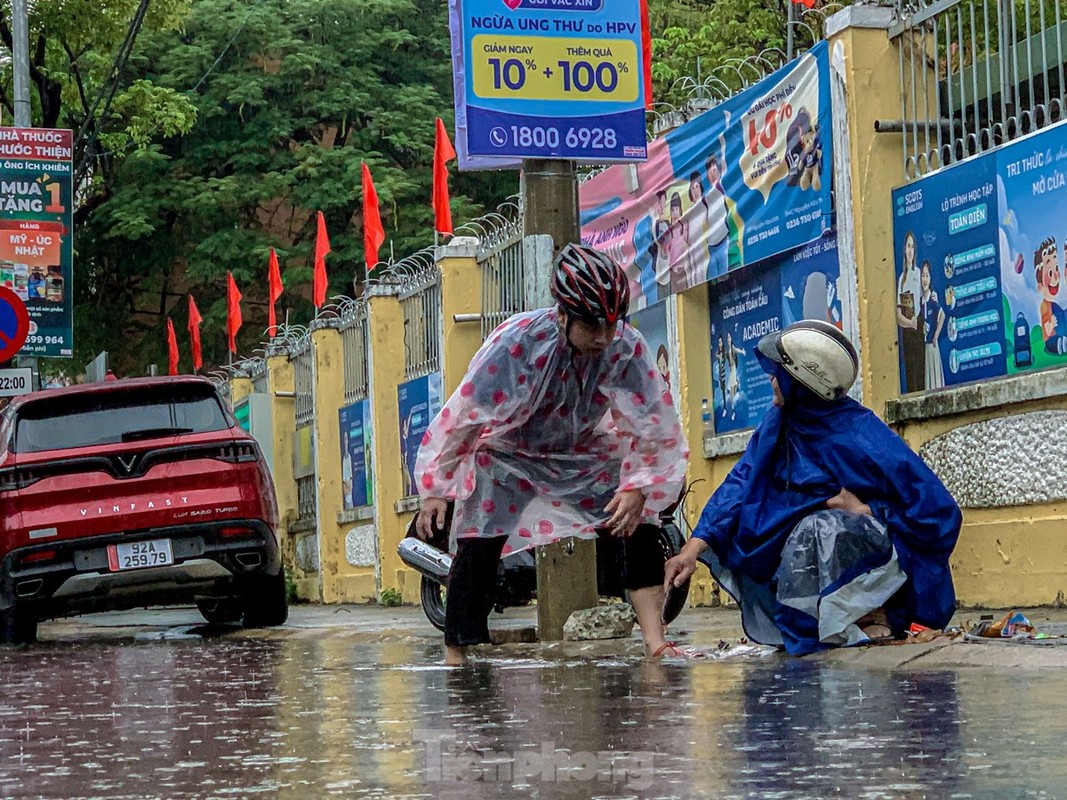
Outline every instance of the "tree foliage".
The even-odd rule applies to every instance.
[[[775,63],[784,56],[787,38],[787,16],[789,0],[649,0],[653,45],[654,97],[658,100],[682,106],[688,98],[690,86],[680,80],[689,77],[701,84],[714,74],[716,94],[736,91],[759,76],[752,68],[742,68],[740,75],[736,69],[719,69],[732,60],[749,58],[769,50],[781,51],[770,59]],[[810,45],[810,23],[817,20],[809,20],[809,25],[794,26],[798,47]],[[794,8],[798,19],[806,11],[802,5]]]
[[[173,24],[144,25],[112,107],[114,125],[102,132],[91,205],[76,234],[76,365],[107,348],[125,373],[139,372],[147,362],[165,362],[165,325],[169,315],[179,330],[186,329],[186,292],[194,293],[204,317],[204,352],[207,363],[225,362],[225,278],[231,270],[244,294],[244,325],[238,342],[245,353],[262,341],[266,324],[266,268],[270,246],[277,250],[286,287],[279,314],[305,324],[313,313],[309,302],[316,210],[324,211],[333,251],[327,258],[331,294],[351,294],[363,271],[360,165],[365,161],[373,172],[388,238],[382,257],[405,255],[434,241],[430,193],[435,116],[442,116],[451,129],[452,95],[446,0],[189,0],[184,11],[172,0]],[[462,220],[499,201],[515,183],[510,175],[453,176],[453,213]]]

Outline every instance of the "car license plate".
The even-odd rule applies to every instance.
[[[108,557],[110,571],[118,571],[163,566],[173,564],[173,556],[171,543],[170,539],[161,539],[108,545]]]

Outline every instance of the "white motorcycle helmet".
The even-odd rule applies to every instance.
[[[767,358],[781,365],[798,381],[824,400],[833,401],[844,397],[855,381],[858,373],[858,358],[854,346],[840,330],[829,323],[817,320],[802,320],[781,331],[762,337],[757,345],[758,351]]]

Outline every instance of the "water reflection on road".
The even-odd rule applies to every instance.
[[[1067,767],[1061,761],[1059,735],[1067,698],[1058,673],[881,672],[775,659],[741,663],[650,664],[637,658],[542,657],[535,647],[505,649],[465,671],[439,668],[437,645],[417,636],[391,641],[325,635],[315,638],[181,638],[150,640],[56,642],[0,652],[0,797],[20,798],[391,797],[489,798],[494,797],[931,798],[1067,797]]]

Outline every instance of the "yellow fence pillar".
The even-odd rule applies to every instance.
[[[482,311],[482,273],[477,261],[477,240],[463,237],[436,249],[436,259],[441,275],[441,306],[443,318],[442,343],[443,401],[447,399],[459,385],[474,355],[482,344],[480,319]]]
[[[374,566],[354,566],[348,558],[349,540],[350,526],[341,524],[338,517],[344,511],[339,420],[338,413],[344,402],[344,360],[342,338],[334,320],[313,322],[311,336],[314,352],[314,397],[315,401],[314,432],[318,504],[317,522],[320,552],[320,576],[323,603],[366,602],[377,598]]]
[[[230,379],[230,409],[233,409],[253,392],[253,384],[250,378],[241,374],[240,376],[235,376]]]
[[[891,8],[855,5],[835,14],[827,23],[831,67],[835,78],[844,79],[844,109],[835,105],[835,179],[841,244],[842,276],[846,275],[849,260],[856,261],[857,299],[864,404],[884,416],[885,402],[899,394],[891,193],[893,188],[903,182],[903,159],[901,134],[875,133],[875,120],[901,117],[900,56],[887,35],[894,12]],[[847,122],[847,137],[837,137],[842,122]]]
[[[381,286],[370,289],[368,304],[368,359],[373,435],[372,453],[375,488],[374,500],[379,572],[378,591],[392,590],[400,592],[405,602],[419,602],[419,582],[417,573],[404,567],[395,550],[406,533],[411,511],[402,511],[404,496],[397,388],[405,379],[404,320],[398,297]]]
[[[705,437],[711,433],[705,430],[704,414],[705,404],[710,408],[713,392],[710,341],[710,317],[707,285],[701,285],[676,295],[676,324],[678,335],[679,386],[676,400],[690,451],[687,481],[693,484],[693,493],[688,497],[683,510],[690,527],[695,525],[703,508],[715,487],[721,482],[736,461],[736,455],[711,459],[705,457]],[[719,603],[714,583],[706,567],[700,566],[691,586],[690,601],[692,605],[713,605]]]
[[[271,466],[279,512],[279,536],[282,546],[283,560],[288,574],[292,575],[295,557],[294,544],[288,532],[288,526],[297,516],[297,493],[293,467],[293,440],[295,432],[295,402],[293,369],[286,353],[270,349],[266,359],[270,397],[269,401],[272,427],[272,446],[273,462]]]

